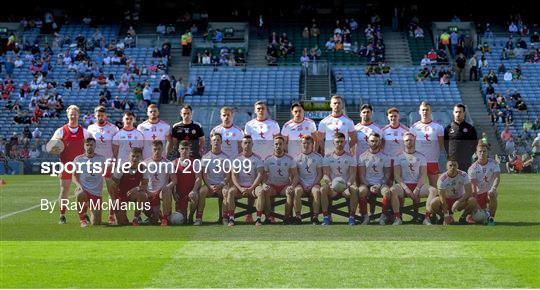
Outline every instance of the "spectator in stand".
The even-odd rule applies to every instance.
[[[509,137],[505,142],[505,151],[508,155],[509,154],[515,151],[515,145],[513,137]]]
[[[129,97],[125,97],[121,103],[121,108],[126,111],[132,111],[134,104],[127,98]]]
[[[92,124],[95,123],[95,117],[87,111],[83,117],[83,124],[87,127]]]
[[[310,59],[308,55],[308,53],[306,49],[304,49],[303,54],[300,58],[300,61],[303,66],[307,67],[308,63],[309,63]]]
[[[504,129],[501,132],[500,137],[503,142],[505,142],[513,138],[512,132],[510,130],[508,125],[505,125]]]
[[[99,97],[98,104],[100,106],[102,106],[107,107],[108,103],[108,101],[104,95],[102,95]]]
[[[439,36],[440,41],[439,46],[440,44],[440,49],[447,49],[450,43],[450,35],[445,31]]]
[[[331,38],[326,42],[325,46],[327,51],[334,51],[336,47],[335,43],[333,38]]]
[[[511,71],[507,70],[504,75],[503,78],[504,81],[508,82],[513,80],[512,74]]]
[[[470,69],[469,73],[469,77],[470,81],[473,81],[473,75],[474,77],[474,81],[478,81],[478,68],[477,63],[476,56],[472,56],[469,61],[468,64]]]
[[[424,33],[423,29],[419,26],[417,26],[414,32],[415,39],[416,38],[422,38],[424,37]]]
[[[145,85],[143,89],[143,100],[146,104],[146,106],[150,105],[151,104],[151,100],[153,91],[150,85],[146,82],[145,81]]]
[[[423,67],[425,67],[431,64],[431,60],[429,59],[427,54],[423,56],[425,57],[421,60],[420,65]]]
[[[483,77],[483,81],[484,83],[493,84],[493,83],[497,84],[498,83],[498,79],[496,74],[495,74],[493,70],[489,70],[489,72]]]
[[[205,86],[204,80],[199,76],[196,81],[196,89],[197,95],[203,96],[202,95],[204,94]]]
[[[111,93],[108,89],[107,87],[104,87],[102,91],[99,93],[99,97],[104,96],[105,96],[106,99],[109,100],[112,98]]]
[[[124,93],[128,92],[129,90],[129,85],[127,80],[125,79],[121,81],[117,88],[118,88],[119,92]]]
[[[161,104],[165,104],[169,103],[169,95],[171,88],[171,83],[168,76],[166,75],[162,75],[161,78],[159,85],[160,95],[160,102]]]
[[[42,135],[42,133],[37,126],[32,132],[32,138],[36,140],[40,139]]]
[[[430,72],[428,68],[429,67],[424,67],[418,72],[415,78],[416,80],[420,82],[425,80],[426,79],[430,76]]]
[[[33,159],[38,158],[40,157],[41,153],[38,148],[38,146],[32,146],[32,148],[29,153],[29,158]]]
[[[311,28],[310,29],[310,35],[313,37],[318,39],[321,33],[320,34],[320,30],[317,24],[315,23],[313,23]]]
[[[511,22],[508,27],[508,32],[512,34],[518,33],[518,29],[517,25],[513,22]]]
[[[428,60],[429,58],[431,62],[437,62],[438,55],[437,54],[433,48],[428,52],[427,56]]]
[[[122,111],[122,108],[121,103],[118,96],[115,96],[115,98],[113,102],[112,103],[112,108],[118,111]]]
[[[441,87],[443,85],[450,85],[450,78],[449,74],[445,74],[441,77],[440,82]]]
[[[458,83],[459,81],[464,82],[465,80],[465,68],[467,61],[464,55],[463,54],[459,54],[455,61],[456,67],[456,71],[457,79]]]

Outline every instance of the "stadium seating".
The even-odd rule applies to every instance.
[[[505,60],[500,60],[501,53],[509,37],[496,37],[485,41],[490,45],[491,52],[484,54],[488,62],[488,69],[493,69],[496,73],[498,68],[502,63],[509,70],[515,69],[517,65],[521,65],[522,73],[522,79],[509,82],[503,81],[503,73],[497,73],[498,80],[498,84],[493,84],[496,93],[501,93],[508,98],[507,90],[516,90],[522,97],[528,108],[527,112],[520,112],[514,109],[514,123],[509,127],[514,136],[522,135],[522,131],[523,122],[528,119],[534,122],[540,114],[540,64],[524,63],[524,59],[526,50],[515,49],[516,53],[516,57]],[[497,129],[500,133],[504,127],[504,124],[498,122]],[[482,83],[482,90],[485,91],[487,84]],[[540,130],[530,132],[534,137]],[[483,70],[483,73],[487,73],[487,70]],[[527,45],[530,46],[530,44],[527,40]]]
[[[55,89],[62,97],[66,107],[72,104],[78,105],[81,109],[81,117],[86,112],[92,112],[94,107],[98,104],[99,93],[102,89],[100,86],[93,88],[79,90],[77,86],[76,73],[68,71],[67,65],[56,65],[56,56],[70,48],[64,47],[63,51],[58,48],[53,49],[53,56],[51,60],[51,69],[47,77],[47,81],[55,81],[60,84],[67,79],[72,80],[74,87],[71,91],[59,86]],[[0,137],[10,137],[14,131],[19,134],[26,125],[20,124],[11,124],[16,113],[3,108],[8,101],[0,100],[0,122],[6,126],[0,127]],[[31,83],[33,76],[28,69],[31,60],[24,58],[29,54],[22,51],[21,58],[26,62],[22,68],[15,69],[12,78],[17,87],[11,95],[11,101],[19,100],[19,86],[26,81]],[[134,60],[136,64],[140,67],[158,63],[160,59],[152,58],[153,48],[126,48],[124,51],[127,57]],[[43,133],[42,138],[49,139],[55,129],[65,123],[66,118],[64,112],[59,119],[43,118],[38,126]],[[73,38],[79,33],[89,37],[94,33],[95,29],[80,25],[69,25],[62,27],[61,32]],[[105,76],[113,74],[116,80],[120,80],[126,66],[120,65],[108,65],[101,68]],[[141,83],[147,80],[152,88],[159,88],[159,74],[152,73],[148,75],[135,76],[134,80]],[[132,89],[127,93],[120,92],[117,87],[113,87],[108,89],[113,97],[118,96],[121,101],[126,97],[136,104]],[[100,27],[101,32],[107,40],[116,39],[119,27],[115,26]],[[104,58],[108,54],[112,56],[112,52],[96,49],[87,53],[92,61],[98,56],[100,50]],[[27,110],[30,101],[28,97],[19,102],[23,110]],[[118,120],[121,116],[121,112],[114,112],[110,110],[110,120]],[[39,35],[39,30],[28,30],[22,35]],[[9,57],[14,58],[14,52],[10,51],[4,56],[0,57],[1,62]],[[153,100],[157,101],[158,95],[154,93]],[[135,112],[140,113],[136,107]],[[33,129],[35,125],[29,125]]]
[[[415,76],[420,67],[403,67],[393,68],[390,74],[367,76],[364,72],[364,68],[342,67],[334,67],[334,73],[343,75],[343,81],[337,82],[336,86],[338,94],[342,95],[345,99],[348,105],[359,105],[363,103],[369,103],[376,106],[386,106],[384,107],[396,106],[401,108],[412,107],[416,108],[421,101],[425,100],[429,102],[435,107],[445,107],[462,101],[456,84],[453,80],[449,86],[441,86],[439,82],[426,80],[422,82],[416,82]],[[392,86],[384,85],[387,78],[392,80]]]
[[[189,80],[194,86],[197,77],[201,76],[205,83],[205,90],[203,95],[186,96],[185,101],[190,104],[200,106],[214,105],[218,106],[229,105],[251,105],[258,100],[264,100],[271,104],[289,104],[294,100],[298,100],[300,89],[299,87],[301,70],[299,66],[293,67],[249,68],[245,69],[230,67],[221,67],[214,71],[212,68],[204,67],[191,67]]]
[[[288,40],[293,43],[296,49],[295,55],[290,55],[286,58],[278,58],[278,64],[283,65],[295,65],[299,63],[303,48],[311,49],[316,45],[321,49],[322,53],[320,60],[327,60],[333,63],[345,65],[352,65],[367,64],[368,59],[354,54],[342,51],[332,52],[326,52],[325,45],[326,41],[333,36],[333,27],[330,23],[329,26],[320,27],[320,31],[321,35],[317,38],[312,37],[308,38],[303,38],[302,36],[303,26],[294,24],[284,24],[282,23],[272,28],[271,31],[275,31],[278,37],[281,36],[283,32],[287,33]],[[357,41],[359,46],[367,42],[362,30],[358,29],[358,30],[351,32],[351,38],[353,43]]]
[[[414,64],[419,64],[423,57],[434,47],[431,32],[428,28],[424,28],[424,38],[420,38],[410,37],[407,32],[407,36],[411,58]]]

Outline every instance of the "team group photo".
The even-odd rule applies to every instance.
[[[5,3],[0,14],[0,289],[260,289],[475,289],[540,288],[540,4],[535,2],[324,0],[227,1],[205,0],[55,1],[24,0]]]

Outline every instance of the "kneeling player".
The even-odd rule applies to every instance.
[[[300,184],[295,187],[294,200],[293,206],[296,216],[294,222],[297,224],[301,224],[301,213],[302,203],[301,199],[303,195],[308,195],[312,197],[312,223],[316,225],[319,224],[318,217],[321,205],[320,203],[321,197],[321,187],[320,182],[323,175],[322,165],[323,157],[314,151],[314,145],[315,143],[313,137],[309,135],[306,135],[301,138],[301,152],[295,159],[299,176]]]
[[[152,157],[145,160],[144,162],[146,169],[149,173],[150,177],[147,194],[147,198],[150,202],[151,210],[150,214],[150,223],[157,223],[160,218],[161,220],[161,226],[168,226],[168,220],[172,210],[172,193],[173,189],[176,184],[176,178],[174,175],[174,167],[172,163],[163,157],[163,142],[160,140],[156,140],[152,142]]]
[[[357,164],[355,158],[344,150],[346,142],[345,135],[339,132],[335,134],[333,139],[334,151],[323,158],[323,173],[324,173],[321,198],[321,204],[323,212],[323,225],[329,225],[330,221],[330,216],[328,210],[329,202],[329,198],[335,199],[341,196],[349,199],[349,216],[348,225],[356,225],[355,214],[358,203],[358,188],[356,184]],[[336,192],[331,187],[332,181],[338,177],[342,178],[347,183],[344,192]]]
[[[193,166],[193,160],[190,155],[191,149],[190,142],[186,140],[182,140],[179,145],[178,149],[179,153],[179,157],[175,160],[173,162],[176,172],[176,190],[173,197],[175,201],[175,210],[183,214],[183,216],[188,218],[183,221],[186,223],[193,223],[193,216],[200,202],[200,196],[195,192],[198,192],[201,184],[201,176],[195,173]],[[190,205],[189,217],[187,211],[188,202]]]
[[[261,186],[264,176],[264,164],[260,157],[252,152],[253,142],[251,135],[245,135],[242,140],[241,143],[242,152],[235,158],[241,162],[242,167],[238,172],[232,171],[232,184],[235,186],[231,186],[227,193],[225,210],[229,211],[229,226],[234,226],[234,214],[236,206],[235,199],[246,198],[251,199],[255,199],[256,217],[255,225],[258,226],[262,225],[261,219],[264,208],[264,197]],[[245,168],[245,163],[249,162],[249,166]]]
[[[143,172],[139,171],[139,165],[142,158],[142,149],[135,147],[131,149],[129,156],[129,161],[131,165],[129,169],[129,173],[118,172],[114,172],[112,179],[115,187],[114,192],[117,193],[116,198],[118,200],[120,208],[118,208],[114,211],[118,225],[125,225],[129,224],[126,208],[128,203],[133,202],[137,203],[134,213],[132,224],[137,227],[140,223],[140,215],[143,207],[143,203],[146,202],[146,195],[149,179],[149,175],[147,171]]]
[[[81,227],[87,227],[88,224],[86,216],[88,208],[90,207],[91,215],[91,221],[92,225],[97,225],[101,224],[102,213],[101,212],[101,205],[103,185],[103,179],[102,172],[93,172],[96,168],[100,168],[104,170],[105,157],[95,154],[96,140],[91,137],[84,140],[84,147],[85,153],[76,157],[73,161],[76,164],[82,164],[79,169],[83,172],[78,173],[77,170],[74,174],[76,187],[75,193],[77,201]]]
[[[400,218],[399,213],[399,201],[396,194],[392,194],[388,185],[390,184],[391,164],[390,159],[380,150],[380,135],[377,133],[372,133],[368,138],[368,143],[369,149],[360,155],[358,161],[358,173],[360,184],[359,188],[360,202],[360,211],[363,216],[363,220],[362,224],[369,224],[369,216],[367,213],[367,200],[370,195],[375,197],[382,196],[382,212],[379,221],[380,225],[385,225],[386,221],[386,215],[390,202],[396,218]]]
[[[432,213],[435,213],[444,216],[444,224],[452,224],[454,220],[453,217],[453,212],[460,211],[464,211],[460,221],[463,222],[474,223],[474,220],[471,215],[478,207],[476,200],[472,193],[471,183],[467,173],[458,169],[458,163],[454,160],[448,160],[446,166],[447,171],[440,176],[437,183],[438,189],[438,197],[428,201],[427,206],[426,220],[429,221]]]
[[[211,150],[203,156],[201,175],[204,184],[198,191],[194,191],[192,199],[194,200],[198,200],[196,221],[195,219],[194,225],[202,225],[202,217],[205,205],[205,199],[208,197],[218,197],[223,198],[223,223],[228,225],[229,213],[225,210],[226,202],[225,198],[230,180],[230,176],[229,172],[230,168],[226,168],[225,160],[230,159],[226,154],[222,152],[222,137],[220,133],[213,132],[210,137],[211,145]]]
[[[469,168],[468,173],[469,177],[471,180],[473,193],[481,209],[486,209],[489,202],[488,221],[488,225],[495,225],[495,215],[497,208],[497,190],[500,180],[500,167],[498,163],[492,159],[488,159],[488,149],[486,144],[479,142],[477,149],[478,160]]]
[[[405,148],[402,154],[399,155],[395,161],[394,168],[394,173],[396,184],[391,188],[392,194],[397,195],[401,200],[405,197],[409,197],[413,200],[414,208],[414,216],[413,220],[418,221],[418,206],[421,197],[428,197],[428,203],[436,194],[436,189],[424,183],[427,176],[427,162],[423,154],[420,153],[415,150],[415,136],[409,132],[405,132],[403,138]],[[402,224],[402,219],[398,217],[395,218],[393,225],[398,225]],[[398,212],[395,216],[399,216]]]
[[[262,186],[263,192],[265,199],[265,207],[266,223],[275,223],[275,221],[272,210],[272,199],[277,195],[286,196],[286,200],[284,218],[284,223],[289,223],[293,204],[294,194],[294,188],[298,185],[299,181],[295,160],[290,156],[285,154],[285,139],[281,136],[276,136],[273,140],[273,154],[265,159],[264,164],[265,174],[266,178],[265,182]]]

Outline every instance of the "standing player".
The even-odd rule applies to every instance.
[[[296,217],[294,223],[301,224],[301,213],[302,203],[301,199],[304,194],[306,194],[312,197],[312,210],[313,208],[312,223],[315,225],[319,224],[318,216],[321,205],[321,187],[320,182],[323,175],[323,157],[314,151],[315,142],[312,136],[308,135],[304,135],[301,141],[302,149],[302,153],[295,157],[300,183],[295,188],[294,201],[293,205]]]
[[[222,147],[222,151],[228,156],[232,158],[236,156],[240,153],[240,144],[243,137],[244,133],[241,128],[233,124],[234,116],[233,109],[229,107],[223,107],[220,111],[220,115],[222,123],[212,129],[211,133],[219,133],[223,138]]]
[[[355,129],[357,133],[357,138],[358,142],[356,148],[356,154],[357,158],[366,151],[370,148],[368,139],[371,134],[376,133],[382,136],[382,130],[378,125],[374,124],[372,120],[373,110],[372,106],[368,104],[363,104],[360,109],[360,115],[361,121],[355,125]],[[385,145],[380,143],[381,148]]]
[[[189,214],[189,218],[187,213],[188,203],[191,197],[195,196],[193,192],[198,192],[201,182],[200,176],[196,175],[192,165],[194,160],[190,155],[190,141],[182,140],[179,145],[178,152],[179,150],[179,157],[173,161],[174,166],[176,173],[176,190],[173,196],[175,203],[175,210],[183,214],[184,217],[188,217],[184,222],[193,223],[193,215],[200,199],[192,200]]]
[[[241,169],[238,173],[233,170],[231,174],[232,176],[232,185],[227,194],[227,205],[230,217],[229,220],[229,225],[234,225],[235,199],[244,198],[251,200],[255,199],[256,217],[256,226],[262,225],[262,216],[264,209],[264,196],[262,193],[261,185],[264,178],[264,164],[260,157],[253,153],[253,141],[250,135],[245,135],[242,140],[242,152],[234,159],[240,161],[242,165]],[[244,166],[245,162],[249,162],[250,165],[246,167]]]
[[[222,215],[224,224],[228,224],[230,212],[224,211],[227,207],[225,196],[230,182],[230,172],[225,161],[229,159],[227,155],[221,151],[222,145],[222,136],[218,133],[212,133],[210,137],[211,146],[211,150],[204,155],[203,158],[201,174],[204,183],[199,192],[200,196],[200,200],[198,204],[197,216],[194,225],[202,225],[202,217],[205,205],[205,197],[223,197],[223,209]]]
[[[317,128],[315,123],[313,120],[304,117],[304,106],[300,103],[296,102],[291,105],[291,111],[293,118],[286,123],[284,125],[281,131],[281,135],[285,138],[285,142],[287,145],[287,154],[294,158],[298,157],[302,151],[301,148],[302,148],[301,141],[304,136],[312,136],[313,138],[317,138]]]
[[[415,135],[409,132],[405,132],[403,136],[403,142],[405,146],[404,150],[395,160],[393,168],[396,184],[391,188],[392,194],[398,196],[401,200],[405,197],[410,197],[413,201],[415,214],[414,218],[415,222],[418,218],[418,205],[421,197],[435,196],[436,192],[436,189],[424,183],[427,175],[427,162],[423,154],[419,153],[415,148]],[[398,225],[402,224],[402,219],[398,217],[395,218],[393,225]],[[399,213],[394,212],[399,217]]]
[[[152,155],[152,147],[151,145],[153,141],[160,140],[164,143],[167,142],[166,149],[167,150],[163,150],[163,157],[167,159],[167,154],[173,150],[172,145],[171,126],[165,122],[159,119],[159,110],[156,104],[152,104],[147,107],[147,113],[148,119],[142,123],[137,126],[137,130],[141,132],[144,136],[143,159],[149,159]]]
[[[119,225],[126,225],[130,223],[127,217],[127,210],[122,210],[122,206],[127,208],[127,203],[132,202],[138,203],[134,212],[134,217],[132,222],[133,226],[138,226],[140,223],[140,215],[143,208],[143,203],[147,201],[146,194],[148,188],[149,176],[147,171],[143,172],[139,170],[139,165],[142,160],[142,149],[135,147],[130,150],[129,161],[131,165],[129,169],[129,173],[124,173],[120,171],[114,173],[112,178],[115,188],[116,199],[118,199],[120,208],[114,211]]]
[[[400,123],[400,114],[398,109],[394,107],[387,109],[387,115],[389,122],[382,130],[382,136],[384,144],[384,148],[383,152],[390,158],[392,168],[394,165],[395,159],[402,153],[404,149],[403,138],[405,133],[409,131],[407,127],[401,124]],[[394,179],[393,174],[391,171],[391,183]]]
[[[96,119],[96,123],[92,124],[88,127],[88,131],[92,137],[96,140],[96,154],[100,155],[112,161],[113,158],[112,141],[114,135],[119,131],[118,127],[108,122],[106,108],[102,106],[99,106],[94,109],[94,115]],[[110,168],[108,168],[104,177],[110,199],[114,201],[116,199],[113,182],[111,178],[112,174],[112,163]],[[113,209],[109,209],[109,224],[115,224],[116,221]]]
[[[446,151],[448,155],[448,158],[452,158],[456,160],[463,171],[468,170],[472,162],[472,155],[474,154],[478,139],[477,133],[474,126],[465,121],[465,106],[462,104],[456,104],[453,109],[453,121],[445,127],[444,134],[444,139]]]
[[[203,154],[205,143],[204,132],[201,125],[197,122],[194,122],[192,118],[192,109],[190,105],[185,105],[181,108],[180,113],[182,121],[174,124],[172,128],[172,132],[173,150],[176,150],[179,142],[183,140],[189,141],[191,145],[191,151],[190,156],[195,159],[199,159]]]
[[[68,121],[68,123],[57,129],[51,139],[59,140],[64,143],[64,149],[62,153],[54,152],[50,152],[53,154],[59,154],[61,163],[65,164],[74,160],[74,158],[84,153],[84,145],[85,141],[90,135],[78,122],[80,115],[80,108],[74,105],[70,105],[66,110]],[[72,174],[63,171],[60,175],[60,191],[59,198],[62,205],[62,201],[67,202],[68,197],[72,180]],[[65,215],[66,207],[60,206],[60,215],[59,224],[66,224],[66,219]]]
[[[447,161],[446,167],[447,171],[442,174],[438,180],[438,197],[427,201],[427,209],[426,218],[423,224],[431,224],[429,221],[433,212],[442,216],[444,215],[444,224],[452,224],[454,220],[453,217],[453,212],[460,211],[464,211],[460,221],[465,221],[469,223],[474,223],[474,220],[471,214],[478,208],[478,204],[475,198],[472,194],[471,182],[466,172],[459,170],[457,161],[451,159]]]
[[[274,137],[273,154],[265,159],[264,164],[266,179],[262,187],[265,198],[265,205],[266,223],[275,223],[275,221],[272,210],[272,198],[277,195],[286,196],[286,200],[284,218],[284,223],[287,224],[291,222],[290,218],[293,205],[294,193],[294,188],[298,185],[299,181],[295,160],[290,156],[285,154],[285,139],[281,136]]]
[[[323,225],[329,225],[330,221],[330,216],[328,210],[329,202],[329,198],[333,199],[339,196],[342,196],[349,199],[349,216],[348,225],[356,225],[355,214],[358,203],[358,188],[356,183],[357,167],[357,162],[352,155],[345,151],[346,138],[344,134],[339,132],[334,135],[333,143],[334,145],[334,151],[323,158],[323,170],[324,174],[322,187],[321,202],[323,213]],[[336,177],[341,177],[347,183],[346,188],[343,192],[335,192],[331,187],[332,182]]]
[[[410,129],[411,132],[416,135],[416,145],[417,151],[421,153],[426,157],[427,163],[427,171],[429,184],[434,187],[436,186],[439,175],[439,168],[438,161],[441,152],[444,152],[444,128],[439,124],[432,120],[432,113],[431,106],[428,102],[424,101],[420,104],[419,113],[421,117],[420,121],[416,122]]]
[[[139,148],[143,149],[144,143],[144,138],[143,134],[134,127],[135,116],[132,112],[126,111],[123,115],[123,128],[116,133],[113,137],[112,145],[113,155],[116,159],[116,164],[123,164],[129,160],[129,155],[132,148]]]
[[[399,201],[397,195],[392,194],[389,187],[390,183],[390,173],[392,169],[388,156],[381,152],[381,145],[380,147],[381,138],[378,133],[372,133],[368,138],[369,149],[360,155],[358,159],[358,174],[360,183],[359,190],[360,200],[367,199],[369,195],[379,196],[383,196],[382,205],[382,213],[379,220],[380,225],[385,225],[386,221],[386,215],[389,205],[391,204],[395,217],[400,219],[399,212]],[[367,214],[367,206],[363,207],[361,206],[360,211],[363,216],[363,224],[369,224],[369,217]],[[363,204],[367,204],[365,201]]]
[[[357,136],[353,121],[349,117],[344,114],[343,110],[344,104],[341,96],[333,95],[330,101],[330,105],[332,110],[331,114],[323,119],[319,124],[319,139],[324,140],[324,149],[323,153],[326,155],[334,153],[333,143],[335,133],[343,133],[346,137],[344,150],[350,153],[350,148],[354,148],[357,142]]]
[[[73,161],[76,164],[83,164],[80,166],[81,174],[77,170],[74,174],[74,181],[77,187],[75,193],[79,209],[80,227],[88,227],[86,216],[88,208],[90,208],[91,214],[91,221],[92,225],[97,225],[101,224],[101,199],[103,187],[103,174],[97,168],[104,170],[105,158],[102,156],[95,154],[96,142],[94,138],[90,137],[84,140],[84,147],[85,153],[76,157]]]
[[[163,157],[164,144],[161,140],[152,141],[152,157],[143,161],[150,176],[147,194],[147,198],[151,205],[150,219],[151,223],[157,223],[160,218],[161,220],[161,226],[167,226],[172,209],[172,201],[173,189],[176,184],[176,177],[174,173],[174,167],[172,163]]]
[[[262,158],[264,159],[267,157],[272,155],[273,149],[273,138],[280,134],[280,130],[279,126],[277,122],[267,117],[268,112],[266,103],[262,101],[259,101],[254,104],[256,118],[251,120],[245,124],[245,134],[252,136],[254,143],[254,152]]]
[[[487,203],[489,203],[489,212],[488,225],[495,225],[495,215],[497,208],[497,191],[500,180],[500,165],[492,159],[488,159],[488,149],[486,144],[479,142],[477,146],[477,151],[478,160],[468,169],[468,174],[472,184],[473,195],[475,196],[478,204],[481,209],[487,209]]]

